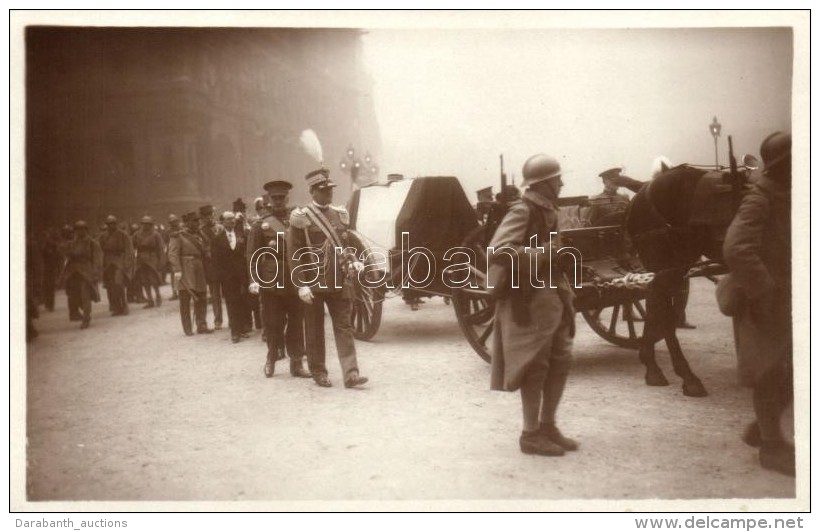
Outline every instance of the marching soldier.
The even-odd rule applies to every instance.
[[[369,379],[360,375],[358,366],[351,322],[351,289],[347,278],[349,272],[362,271],[363,265],[351,252],[336,253],[335,248],[345,249],[349,216],[345,207],[331,205],[334,184],[329,178],[328,169],[322,168],[306,174],[305,179],[313,200],[308,206],[292,210],[288,235],[288,248],[295,265],[300,267],[295,279],[300,299],[305,303],[303,309],[306,314],[306,341],[309,369],[318,386],[331,387],[325,363],[324,325],[324,309],[326,305],[332,321],[337,352],[342,369],[345,388],[350,388],[365,384]],[[312,253],[299,253],[310,248]],[[310,260],[318,256],[318,261]]]
[[[251,281],[248,291],[260,293],[264,331],[267,344],[267,354],[264,369],[265,376],[269,378],[273,376],[276,361],[285,357],[285,349],[290,359],[290,372],[293,377],[310,378],[311,374],[303,366],[302,360],[305,354],[305,341],[304,318],[296,286],[292,283],[288,248],[284,240],[276,242],[277,233],[287,234],[291,209],[288,205],[288,192],[293,186],[285,181],[270,181],[264,187],[271,203],[271,212],[256,222],[251,229],[248,242],[247,255],[252,271],[259,276]],[[260,248],[265,248],[272,253],[276,251],[276,256],[266,253],[260,255],[258,260],[254,260],[254,255]],[[265,287],[259,286],[259,280],[264,281]]]
[[[207,285],[203,260],[206,253],[206,246],[199,232],[199,218],[196,212],[191,212],[183,216],[185,227],[173,235],[170,240],[168,258],[172,266],[174,281],[177,285],[180,298],[180,312],[183,330],[188,337],[194,334],[191,321],[191,298],[194,302],[194,311],[198,334],[205,334],[213,332],[207,325],[207,302],[206,297]]]
[[[218,330],[221,329],[223,320],[222,309],[222,295],[220,283],[216,269],[212,263],[211,252],[213,241],[220,233],[224,228],[213,220],[214,208],[210,205],[199,207],[200,223],[199,231],[205,245],[205,255],[203,259],[204,263],[207,286],[213,308],[214,318],[214,329]]]
[[[103,253],[103,285],[106,289],[110,308],[113,316],[127,315],[129,311],[125,290],[133,273],[133,267],[134,253],[131,239],[128,234],[117,227],[117,218],[110,214],[106,220],[106,231],[100,235],[98,241]]]
[[[161,305],[162,301],[159,289],[162,276],[160,272],[164,269],[165,259],[164,243],[161,236],[154,226],[153,219],[149,216],[144,216],[141,220],[141,230],[134,234],[133,241],[137,253],[136,260],[136,270],[135,274],[139,279],[140,284],[147,297],[147,303],[143,308],[150,308]],[[156,305],[152,294],[152,288],[156,298]]]
[[[522,275],[521,287],[509,286],[509,260],[502,259],[491,265],[487,276],[496,291],[497,303],[495,313],[491,377],[491,390],[520,391],[524,425],[519,441],[521,451],[526,454],[558,456],[578,448],[577,442],[562,435],[556,424],[556,414],[572,362],[572,351],[574,331],[574,313],[571,288],[563,274],[556,280],[557,288],[528,286],[527,276]],[[558,230],[558,198],[563,185],[561,167],[557,160],[540,153],[529,158],[523,167],[524,184],[527,188],[522,200],[513,204],[496,231],[490,244],[494,249],[511,248],[517,251],[522,267],[527,267],[532,259],[529,253],[521,251],[528,245],[536,249],[543,245],[548,249],[536,256],[542,271],[549,271],[550,251],[549,245],[551,232]],[[538,247],[530,243],[532,235],[537,235]]]
[[[97,286],[102,268],[102,251],[98,243],[90,237],[88,226],[85,221],[79,220],[74,225],[74,239],[68,247],[67,252],[67,259],[63,275],[67,292],[70,317],[79,316],[82,323],[80,329],[89,328],[91,318],[92,302],[100,302]]]

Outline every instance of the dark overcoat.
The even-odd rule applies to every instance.
[[[791,207],[789,187],[764,177],[742,199],[740,207],[727,232],[722,253],[735,284],[743,295],[743,303],[733,317],[740,382],[752,387],[758,379],[778,364],[790,364],[792,355],[791,284]]]

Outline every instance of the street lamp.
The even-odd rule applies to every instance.
[[[711,124],[709,124],[709,129],[714,139],[715,153],[715,168],[719,170],[718,149],[718,136],[719,138],[722,125],[717,121],[717,119],[715,115]]]
[[[355,185],[362,174],[369,178],[368,181],[374,180],[378,174],[378,168],[370,154],[366,153],[363,160],[359,159],[356,154],[354,147],[351,144],[346,151],[345,157],[341,159],[339,166],[342,171],[350,175],[352,185]]]

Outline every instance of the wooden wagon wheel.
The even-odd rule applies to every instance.
[[[463,334],[477,354],[486,362],[490,362],[491,358],[489,347],[489,342],[493,329],[495,306],[495,301],[485,288],[487,275],[485,270],[487,242],[486,242],[484,226],[475,229],[468,234],[462,246],[473,250],[476,260],[475,264],[470,266],[470,279],[480,288],[452,288],[452,302],[458,322]]]
[[[644,291],[631,291],[635,294],[629,294],[610,305],[589,309],[582,310],[581,313],[588,324],[598,335],[613,344],[623,348],[638,349],[641,341],[646,313],[643,302],[645,295]]]
[[[353,291],[351,315],[351,322],[354,337],[358,340],[371,340],[380,327],[385,290],[381,287],[364,286],[358,282],[352,282]],[[367,248],[361,235],[351,230],[348,234],[348,245],[355,248],[357,256],[362,257],[361,253]],[[365,261],[366,265],[374,263],[372,257],[368,256]]]

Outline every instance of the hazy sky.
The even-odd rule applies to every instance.
[[[499,154],[504,154],[507,174],[520,182],[521,166],[528,156],[541,151],[559,157],[566,171],[564,195],[595,194],[602,188],[598,172],[613,166],[624,166],[627,175],[647,179],[652,159],[661,154],[676,162],[714,164],[714,142],[707,127],[715,114],[724,127],[718,144],[721,164],[728,164],[726,135],[732,134],[738,157],[747,151],[756,154],[761,140],[772,130],[790,128],[792,32],[784,28],[732,29],[588,29],[503,30],[483,29],[445,30],[371,30],[364,38],[365,59],[375,81],[374,94],[383,145],[380,166],[384,173],[396,172],[408,175],[457,175],[473,200],[475,189],[491,185],[498,189]]]

